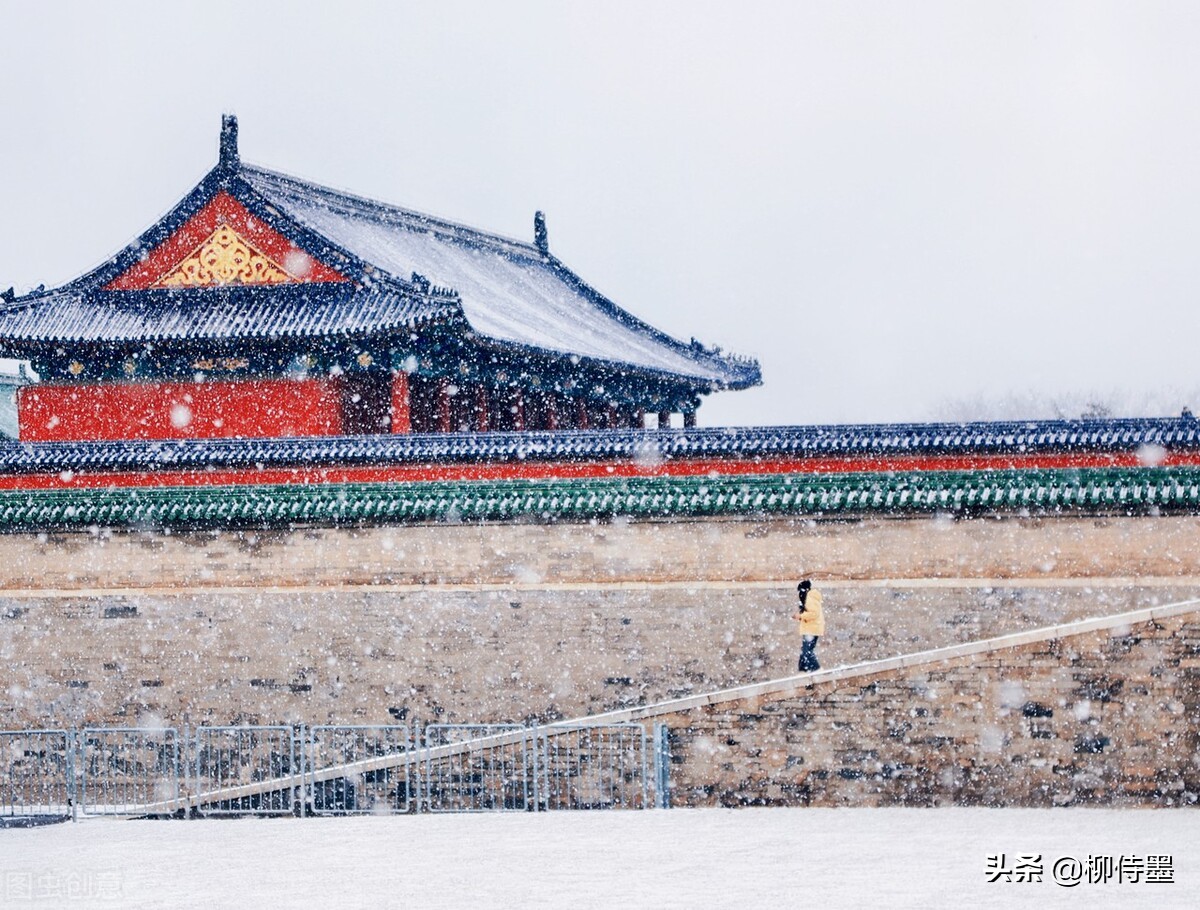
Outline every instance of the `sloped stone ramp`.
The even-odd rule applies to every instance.
[[[623,724],[664,725],[668,731],[671,803],[676,806],[787,805],[843,806],[981,804],[1016,806],[1085,805],[1193,805],[1200,789],[1200,600],[1188,600],[874,661],[839,667],[583,717],[537,728],[537,735],[551,737],[585,728]],[[527,740],[533,731],[522,729],[307,771],[307,780],[319,783],[447,758],[468,749],[504,748]],[[159,814],[303,786],[306,778],[297,774],[145,806],[146,814]]]

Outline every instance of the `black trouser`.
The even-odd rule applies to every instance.
[[[819,637],[811,635],[804,635],[802,638],[802,648],[798,666],[799,672],[810,672],[821,669],[815,653]]]

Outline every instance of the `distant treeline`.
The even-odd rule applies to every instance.
[[[935,407],[929,415],[929,420],[953,422],[986,420],[1064,419],[1121,417],[1164,417],[1181,415],[1185,408],[1195,411],[1200,407],[1200,387],[1187,390],[1165,389],[1151,393],[1118,390],[1051,393],[1036,391],[1017,391],[998,396],[979,394],[967,397],[946,399]]]

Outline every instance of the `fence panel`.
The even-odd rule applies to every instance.
[[[335,814],[374,814],[407,813],[410,807],[410,786],[411,744],[408,727],[399,725],[330,725],[310,727],[308,773],[312,813],[320,815]],[[373,768],[373,759],[404,755],[403,762]],[[355,764],[366,764],[364,768],[356,769]]]
[[[648,767],[651,750],[646,730],[638,724],[528,728],[513,724],[445,724],[426,727],[422,749],[410,736],[409,728],[400,725],[291,727],[285,726],[200,727],[180,738],[176,729],[89,728],[77,733],[65,730],[0,731],[0,816],[69,815],[76,800],[87,814],[170,814],[190,805],[201,815],[303,814],[307,801],[316,815],[421,812],[477,812],[650,807],[653,792],[658,806],[669,806],[669,745],[665,729],[655,731],[652,769]]]
[[[175,800],[179,795],[179,747],[177,730],[170,728],[88,728],[83,730],[80,739],[81,779],[81,809],[84,813],[124,815],[145,813],[149,805]]]
[[[205,815],[290,814],[293,810],[293,789],[302,786],[302,769],[299,764],[293,728],[285,726],[242,726],[238,727],[200,727],[196,729],[195,750],[195,803],[198,811]]]
[[[431,725],[425,728],[425,756],[422,786],[425,807],[431,812],[525,811],[533,807],[532,792],[534,762],[527,728],[514,724],[462,725]]]
[[[543,727],[538,730],[538,785],[540,806],[548,810],[584,809],[649,808],[646,729],[636,723],[598,726],[568,727]]]
[[[74,798],[74,770],[72,737],[68,730],[24,730],[20,731],[0,731],[0,816],[71,815]]]
[[[653,728],[653,757],[654,807],[664,809],[671,808],[670,776],[671,750],[670,729],[665,723],[654,723]]]

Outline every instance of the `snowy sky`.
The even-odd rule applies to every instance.
[[[1109,400],[1120,412],[1175,413],[1184,402],[1200,409],[1200,371],[1188,349],[1200,321],[1200,172],[1199,7],[1193,3],[590,3],[229,3],[34,3],[0,0],[0,287],[63,283],[108,257],[161,215],[215,163],[220,113],[239,115],[242,157],[249,162],[517,237],[531,239],[533,210],[546,210],[552,249],[575,271],[633,313],[685,340],[691,336],[760,358],[765,384],[758,390],[714,396],[701,411],[702,424],[841,422],[1045,413],[1047,401]]]

